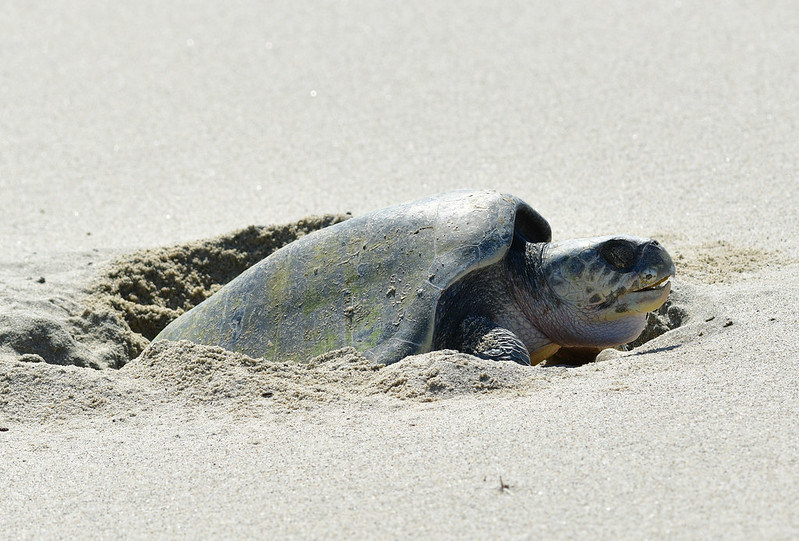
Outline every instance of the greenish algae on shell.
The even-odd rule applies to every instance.
[[[550,241],[550,227],[538,213],[516,197],[490,191],[448,193],[380,210],[312,233],[278,250],[240,275],[215,294],[168,325],[154,340],[189,340],[267,359],[304,361],[336,348],[352,346],[377,362],[391,363],[411,354],[430,351],[436,307],[442,291],[469,272],[499,261],[506,253],[516,232],[532,242]]]

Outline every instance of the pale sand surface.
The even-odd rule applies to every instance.
[[[0,8],[0,424],[1,538],[353,537],[536,538],[799,538],[799,138],[799,5],[794,2],[727,3],[502,3],[239,3],[235,5],[78,2],[30,5],[12,0]],[[429,353],[380,369],[347,350],[304,365],[271,365],[216,349],[181,343],[152,348],[120,369],[113,369],[146,346],[145,327],[171,314],[119,301],[119,269],[143,288],[169,274],[201,296],[216,288],[176,263],[210,249],[212,273],[242,263],[249,248],[229,233],[247,226],[294,222],[305,216],[368,210],[454,188],[491,188],[515,193],[548,217],[557,238],[624,232],[658,237],[673,253],[678,269],[671,314],[675,328],[630,352],[607,351],[598,362],[575,368],[498,365],[458,354]],[[314,220],[282,229],[256,229],[278,246]],[[162,254],[163,272],[146,273]]]

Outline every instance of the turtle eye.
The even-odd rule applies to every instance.
[[[620,239],[613,239],[603,243],[599,250],[601,256],[611,265],[617,269],[626,272],[632,269],[636,262],[637,256],[637,251],[635,245],[626,240]]]

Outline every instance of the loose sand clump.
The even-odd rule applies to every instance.
[[[525,367],[516,363],[490,361],[455,351],[444,350],[408,357],[399,362],[382,369],[374,380],[375,388],[382,392],[398,398],[428,401],[447,397],[504,390],[521,390],[525,384],[542,377],[543,367]]]
[[[92,267],[83,267],[80,272],[69,270],[56,271],[55,266],[44,281],[11,275],[0,278],[7,287],[0,291],[0,359],[99,369],[119,367],[129,360],[131,353],[146,345],[147,340],[131,332],[124,321],[107,305],[97,304],[91,309],[87,309],[87,292],[84,285],[90,280]]]

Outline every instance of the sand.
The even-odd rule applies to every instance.
[[[0,20],[0,315],[0,481],[0,529],[7,538],[543,538],[795,538],[799,536],[799,171],[799,9],[794,2],[724,3],[475,3],[369,2],[208,5],[143,3],[114,6],[92,1],[33,6],[12,0]],[[456,188],[491,188],[516,194],[547,216],[557,239],[622,232],[658,238],[671,251],[678,269],[670,302],[650,324],[651,332],[628,351],[607,350],[587,365],[522,367],[445,351],[415,356],[388,367],[376,367],[352,350],[335,351],[304,364],[272,363],[186,342],[147,345],[159,328],[270,251],[316,228],[390,204]]]

